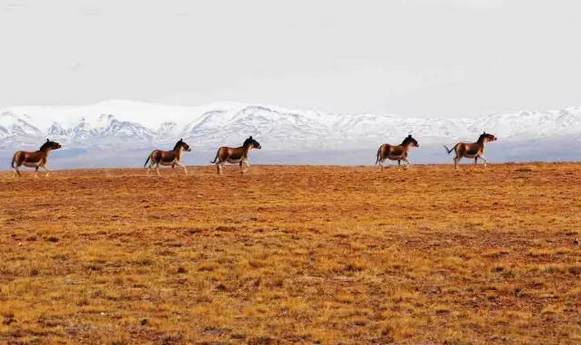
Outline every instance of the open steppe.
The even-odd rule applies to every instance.
[[[375,167],[253,166],[249,174],[241,177],[237,167],[226,167],[224,176],[217,176],[213,167],[190,168],[190,176],[185,177],[180,169],[163,169],[161,179],[140,169],[115,169],[58,171],[47,177],[14,179],[9,172],[0,172],[0,344],[313,344],[581,344],[581,164],[555,164],[504,164],[474,167],[467,165],[456,171],[450,166],[415,166],[408,170],[391,168],[381,172]]]

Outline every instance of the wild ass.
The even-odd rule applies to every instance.
[[[47,168],[48,156],[52,150],[60,149],[62,147],[59,143],[51,141],[48,138],[44,144],[40,147],[38,151],[33,152],[21,151],[17,151],[13,156],[11,166],[14,170],[16,176],[22,176],[18,168],[23,165],[27,167],[35,168],[35,177],[37,177],[38,169],[41,168],[46,172],[46,176],[49,176],[49,169]]]
[[[181,160],[183,152],[184,151],[190,152],[191,150],[190,146],[181,139],[174,146],[173,150],[169,151],[156,150],[152,151],[145,162],[144,167],[146,167],[149,161],[148,174],[155,165],[156,172],[158,176],[161,176],[159,170],[159,165],[168,166],[172,166],[174,169],[176,165],[181,167],[184,169],[185,175],[189,175],[188,174],[186,166],[181,163]]]
[[[454,158],[454,165],[457,170],[458,166],[458,162],[464,157],[469,158],[474,158],[474,164],[476,165],[479,158],[484,161],[484,166],[486,167],[487,160],[485,159],[484,154],[485,144],[489,142],[495,141],[498,139],[494,135],[484,132],[483,132],[475,143],[466,143],[460,142],[450,149],[444,145],[444,147],[449,154],[454,150],[456,155]]]
[[[234,148],[230,147],[220,147],[217,152],[214,161],[210,162],[217,165],[217,173],[221,176],[223,169],[223,165],[227,162],[233,164],[239,163],[240,167],[241,174],[243,174],[247,171],[250,166],[248,159],[248,153],[253,149],[261,149],[261,145],[255,140],[251,136],[246,139],[241,147]],[[246,164],[246,169],[242,168]]]
[[[407,159],[410,146],[411,147],[419,147],[418,143],[410,134],[403,140],[401,144],[396,146],[388,144],[382,144],[377,151],[376,161],[375,165],[379,164],[383,172],[384,167],[383,163],[385,159],[396,160],[398,161],[398,166],[400,166],[402,159],[409,166],[411,165],[408,159]]]

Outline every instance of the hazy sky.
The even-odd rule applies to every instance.
[[[223,101],[272,104],[292,108],[315,109],[334,112],[369,112],[427,116],[470,116],[491,112],[524,109],[552,109],[581,104],[581,1],[485,0],[381,0],[377,1],[299,0],[286,1],[268,0],[197,1],[61,0],[0,0],[0,106],[82,104],[111,99],[127,99],[175,104],[194,105]]]

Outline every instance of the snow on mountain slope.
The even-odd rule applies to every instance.
[[[579,139],[581,135],[581,107],[572,107],[561,110],[533,112],[527,111],[504,114],[492,114],[473,119],[431,119],[386,115],[362,114],[330,114],[314,111],[294,111],[276,107],[232,103],[212,104],[200,107],[173,106],[127,101],[107,101],[88,106],[14,107],[0,110],[0,148],[14,148],[40,142],[47,136],[71,148],[114,147],[119,150],[151,147],[158,145],[170,145],[181,137],[197,148],[212,149],[220,145],[239,145],[246,136],[253,135],[265,147],[273,150],[287,148],[297,151],[306,150],[346,150],[374,147],[383,142],[398,143],[407,133],[411,133],[423,144],[449,143],[458,140],[474,140],[484,130],[496,134],[502,141],[522,141],[572,136]]]
[[[33,125],[32,121],[29,117],[25,116],[20,116],[13,114],[9,112],[0,113],[0,139],[4,139],[9,137],[18,136],[23,136],[36,137],[41,135],[42,131]]]
[[[513,139],[528,139],[545,138],[554,136],[573,135],[581,133],[581,107],[573,107],[555,111],[542,111],[538,112],[524,111],[516,113],[502,114],[494,114],[480,118],[473,122],[469,128],[471,130],[477,130],[481,128],[490,128],[494,129],[496,135],[503,137],[509,137]]]

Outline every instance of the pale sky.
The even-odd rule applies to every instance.
[[[551,0],[398,0],[358,1],[318,0],[147,1],[113,0],[0,0],[0,106],[88,104],[110,99],[125,99],[172,104],[195,105],[225,101],[270,104],[289,108],[310,109],[341,113],[394,113],[402,115],[452,117],[527,109],[533,110],[556,109],[581,104],[581,1]]]

